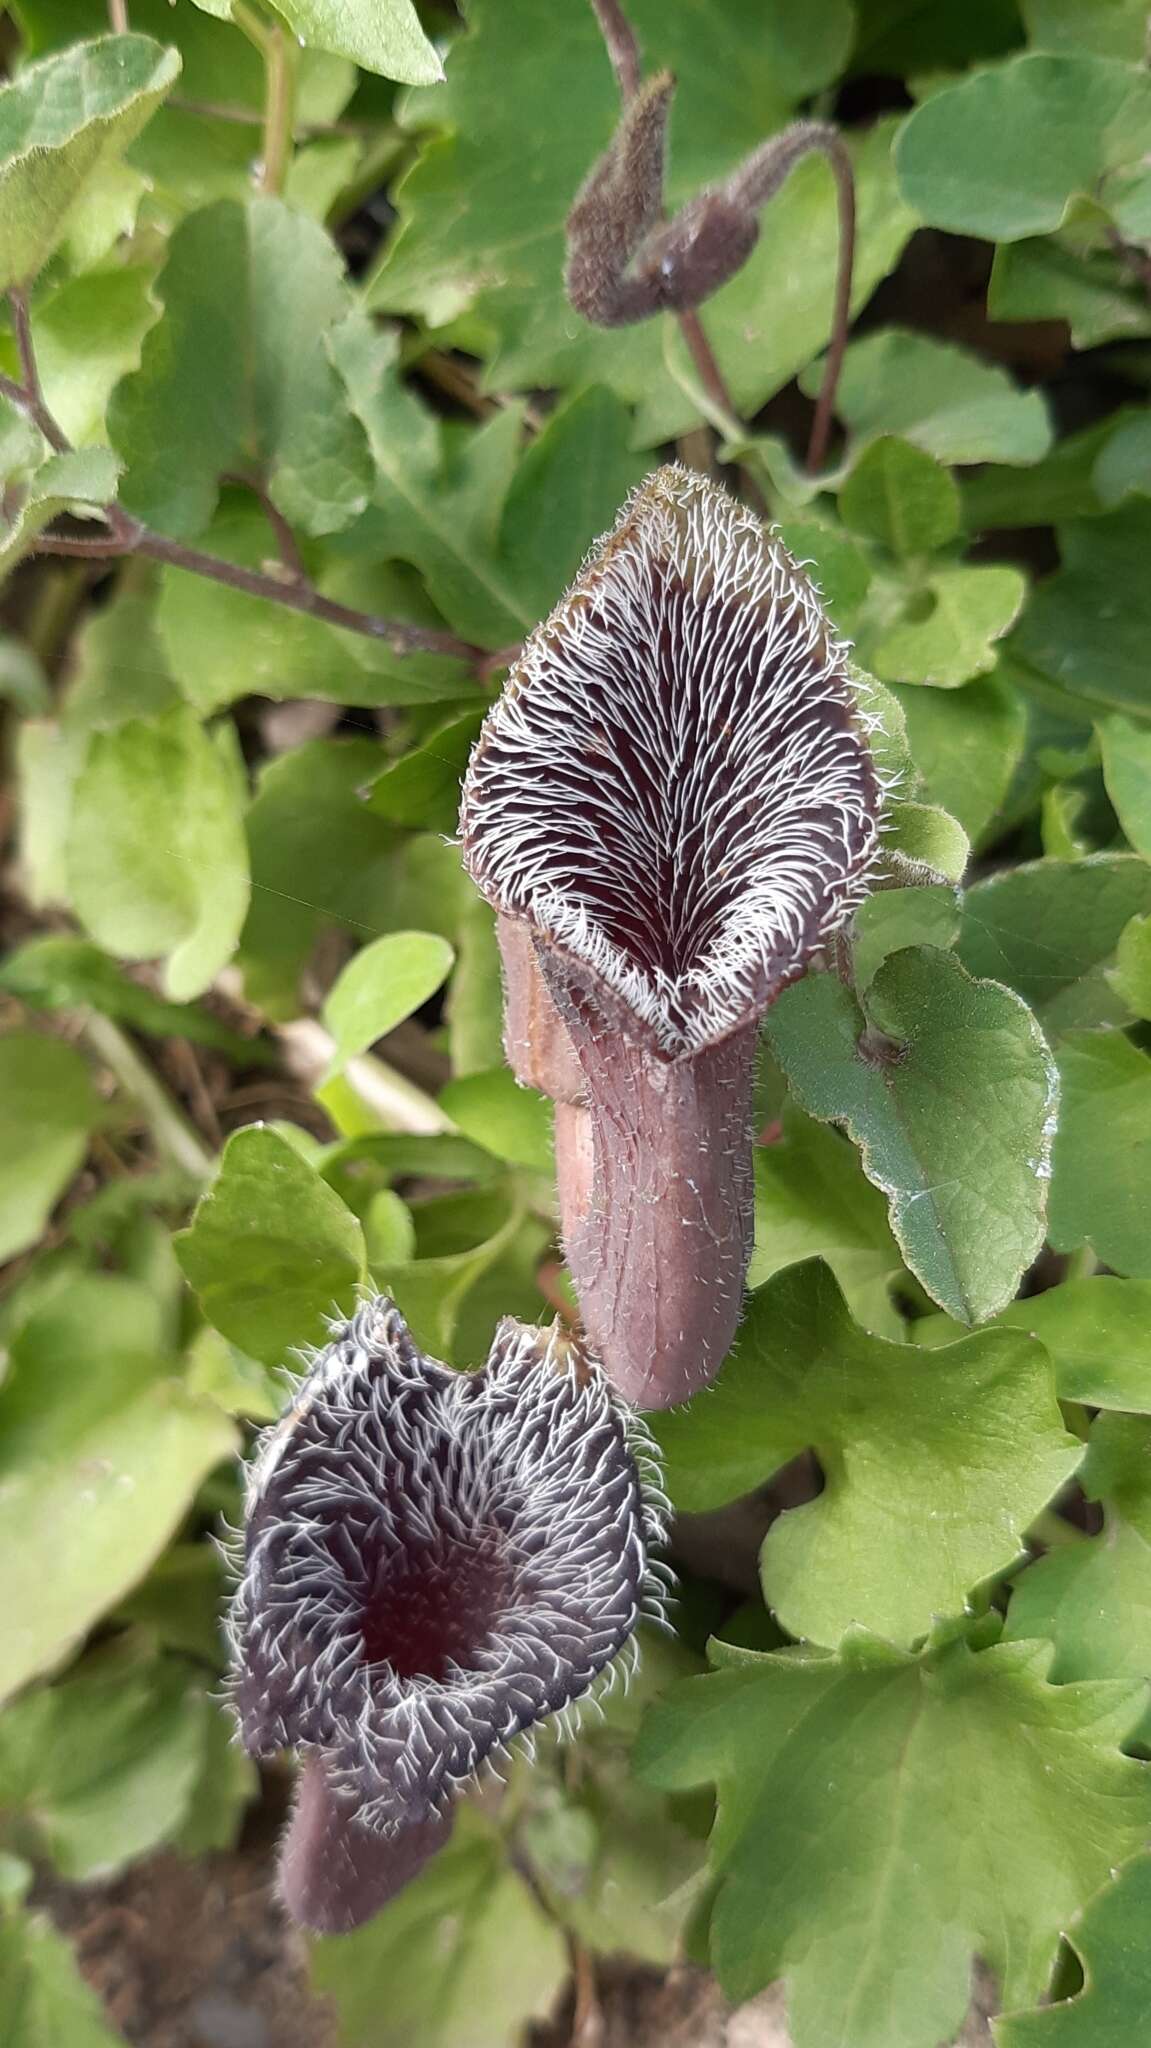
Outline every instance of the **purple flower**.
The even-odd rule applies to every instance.
[[[464,785],[460,836],[473,881],[501,914],[509,1056],[518,1074],[555,1094],[565,1247],[591,1345],[626,1398],[657,1407],[682,1399],[718,1371],[739,1315],[751,1230],[750,1112],[757,1025],[763,1011],[845,921],[864,893],[877,842],[879,791],[850,680],[847,654],[804,573],[751,513],[703,477],[675,465],[657,471],[635,492],[552,615],[531,636],[480,736]]]
[[[358,1924],[392,1896],[447,1838],[453,1795],[520,1733],[581,1698],[630,1640],[650,1588],[647,1545],[658,1532],[658,1513],[643,1497],[631,1428],[601,1372],[560,1334],[503,1321],[481,1372],[454,1372],[422,1354],[395,1307],[381,1296],[362,1307],[321,1354],[286,1419],[267,1433],[250,1477],[242,1579],[232,1607],[233,1699],[245,1747],[259,1755],[297,1746],[306,1752],[298,1804],[283,1847],[279,1874],[286,1902],[297,1918],[329,1932]]]

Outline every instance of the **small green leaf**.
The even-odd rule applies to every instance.
[[[85,1661],[67,1681],[29,1694],[0,1716],[0,1806],[28,1839],[30,1850],[47,1858],[63,1877],[77,1881],[105,1876],[170,1839],[184,1818],[198,1774],[209,1707],[205,1694],[191,1683],[188,1670],[174,1659],[145,1661],[114,1646]]]
[[[890,804],[885,818],[881,860],[889,877],[904,886],[928,886],[938,883],[958,883],[963,879],[970,855],[970,844],[966,834],[956,820],[936,806],[904,801]]]
[[[941,692],[916,686],[898,686],[895,693],[903,713],[912,755],[928,800],[954,816],[975,844],[991,824],[1008,793],[1014,771],[1024,751],[1026,724],[1022,703],[1000,670],[967,684],[960,693]]]
[[[75,1278],[31,1313],[11,1343],[11,1369],[0,1391],[0,1599],[7,1622],[0,1643],[0,1699],[57,1665],[73,1650],[90,1627],[138,1582],[177,1528],[204,1476],[236,1450],[235,1429],[219,1409],[194,1399],[166,1367],[157,1301],[140,1285],[117,1275]]]
[[[1104,972],[1131,917],[1151,911],[1151,868],[1132,855],[1094,855],[1077,861],[1043,860],[1004,870],[973,885],[966,894],[958,951],[970,973],[1004,980],[1037,1010],[1049,1032],[1057,1033],[1080,1024],[1124,1022],[1126,1011],[1107,983]]]
[[[857,988],[864,993],[884,960],[892,954],[910,946],[929,946],[946,951],[953,945],[958,932],[960,911],[957,889],[946,884],[931,884],[874,890],[857,909],[851,929],[852,965]]]
[[[759,1559],[765,1598],[789,1634],[832,1646],[855,1624],[902,1644],[928,1633],[935,1615],[959,1611],[973,1588],[1015,1561],[1027,1526],[1077,1467],[1083,1447],[1062,1428],[1049,1360],[1035,1341],[1019,1332],[978,1333],[930,1357],[912,1346],[867,1335],[854,1322],[824,1266],[815,1261],[781,1274],[756,1294],[717,1384],[702,1398],[654,1423],[672,1503],[689,1511],[707,1510],[754,1490],[807,1447],[815,1449],[825,1481],[819,1498],[774,1520]]]
[[[105,950],[130,960],[164,957],[164,989],[170,1000],[185,1001],[202,993],[233,955],[249,903],[249,874],[242,816],[243,772],[235,730],[228,724],[209,734],[190,710],[183,708],[93,735],[76,784],[68,844],[68,871],[72,902],[91,935]]]
[[[342,1072],[348,1061],[366,1050],[429,1000],[446,979],[454,960],[453,948],[442,938],[432,933],[403,931],[387,934],[361,949],[345,967],[325,999],[321,1015],[335,1042],[335,1049],[324,1082]]]
[[[1070,1540],[1027,1565],[1014,1583],[1005,1630],[1013,1638],[1043,1638],[1056,1646],[1051,1675],[1057,1682],[1088,1678],[1122,1678],[1145,1682],[1151,1665],[1151,1489],[1147,1477],[1151,1456],[1151,1425],[1145,1417],[1111,1414],[1096,1418],[1078,1480],[1087,1498],[1104,1505],[1104,1527],[1098,1535]]]
[[[554,1173],[551,1102],[535,1090],[519,1086],[506,1066],[453,1080],[440,1092],[440,1104],[465,1136],[500,1158],[548,1174]]]
[[[977,463],[1034,464],[1047,453],[1052,439],[1046,404],[1039,390],[1021,392],[1003,369],[961,348],[923,334],[892,328],[873,333],[848,347],[837,392],[836,409],[857,443],[881,435],[898,435],[947,465]],[[813,397],[817,395],[823,365],[811,365],[800,377],[801,388]]]
[[[37,1243],[55,1203],[73,1177],[86,1153],[89,1134],[101,1119],[102,1109],[85,1060],[62,1040],[19,1031],[0,1039],[0,1263]]]
[[[366,69],[403,83],[421,85],[442,82],[445,72],[434,47],[424,34],[412,0],[275,0],[276,11],[283,17],[302,45],[345,56]]]
[[[365,1278],[366,1264],[362,1230],[356,1218],[292,1145],[268,1128],[251,1126],[234,1133],[225,1146],[216,1180],[200,1200],[190,1226],[173,1241],[181,1265],[211,1324],[244,1352],[268,1364],[283,1365],[301,1346],[324,1341],[332,1312],[352,1309],[356,1287]]]
[[[935,1300],[964,1323],[991,1316],[1011,1298],[1043,1239],[1047,1171],[1055,1097],[1055,1069],[1035,1020],[1020,999],[993,981],[971,981],[951,955],[920,947],[896,954],[882,965],[867,996],[866,1017],[849,990],[833,975],[810,975],[784,992],[767,1014],[767,1034],[796,1097],[811,1115],[843,1123],[860,1148],[864,1171],[888,1197],[893,1230],[909,1266]]]
[[[364,1927],[348,1935],[311,1944],[311,1972],[317,1988],[334,2002],[343,2048],[445,2048],[508,2048],[533,2018],[546,2019],[569,1969],[565,1941],[506,1858],[498,1836],[477,1810],[461,1802],[451,1842],[404,1892]]]
[[[1136,498],[1103,517],[1074,521],[1058,531],[1062,567],[1038,586],[1013,637],[1013,650],[1057,684],[1094,704],[1145,715],[1148,703],[1146,653],[1151,626],[1151,584],[1145,574],[1151,540],[1151,503]]]
[[[122,152],[145,124],[180,72],[180,55],[142,35],[115,35],[82,42],[21,70],[0,92],[0,286],[21,285],[33,278],[58,244],[88,180]]]
[[[1044,1681],[1048,1646],[1005,1642],[973,1654],[962,1640],[945,1641],[916,1660],[888,1652],[864,1637],[850,1641],[838,1659],[785,1652],[683,1683],[650,1715],[635,1756],[642,1777],[668,1791],[716,1781],[720,1800],[712,1857],[720,1885],[710,1924],[713,1960],[728,1996],[743,2000],[780,1975],[788,1981],[790,2026],[795,2048],[931,2048],[956,2036],[968,2004],[973,1951],[998,1978],[1006,2005],[1030,2003],[1044,1992],[1063,1928],[1119,1861],[1142,1847],[1151,1816],[1151,1773],[1117,1749],[1139,1710],[1140,1687],[1107,1682],[1054,1686]]]
[[[1151,1911],[1151,1855],[1144,1854],[1127,1863],[1071,1923],[1065,1936],[1081,1959],[1085,1986],[1071,1999],[1050,2004],[1040,2011],[1010,2013],[992,2023],[996,2048],[1130,2048],[1146,2031],[1151,2015],[1151,1952],[1145,1936]]]
[[[269,1056],[265,1045],[230,1029],[207,1011],[192,1005],[168,1003],[128,974],[94,946],[82,940],[50,935],[31,940],[10,954],[0,969],[0,986],[33,1006],[49,1009],[96,1008],[101,1014],[158,1037],[179,1037],[225,1051],[241,1063],[263,1063]]]
[[[1009,630],[1020,613],[1027,587],[1023,575],[1013,568],[956,566],[934,572],[915,597],[904,619],[886,631],[871,649],[870,664],[880,680],[955,688],[995,667],[997,642]]]
[[[1144,292],[1125,270],[1117,253],[1108,249],[1082,251],[1055,238],[1043,237],[999,245],[995,252],[987,300],[989,318],[1002,322],[1067,321],[1073,348],[1087,349],[1109,339],[1141,336],[1151,332],[1151,312]],[[1113,428],[1114,416],[1110,414],[1103,424],[1109,434]]]
[[[1058,1286],[1009,1305],[995,1320],[997,1326],[1024,1330],[1039,1338],[1054,1362],[1057,1388],[1061,1400],[1102,1408],[1151,1414],[1151,1283],[1102,1275],[1067,1281]],[[953,1342],[963,1331],[947,1317],[933,1316],[912,1324],[913,1340],[931,1346]]]
[[[1093,482],[1101,503],[1110,509],[1118,504],[1130,492],[1151,496],[1151,437],[1147,431],[1151,423],[1145,414],[1121,423],[1111,435],[1100,452],[1093,474]]]
[[[898,1338],[904,1325],[889,1298],[889,1284],[901,1272],[902,1260],[890,1229],[884,1195],[865,1178],[855,1149],[837,1132],[809,1118],[788,1101],[784,1106],[779,1135],[755,1147],[755,1240],[747,1284],[754,1289],[786,1267],[815,1256],[826,1260],[858,1321],[878,1334]]]
[[[1110,985],[1135,1018],[1151,1019],[1151,915],[1133,917],[1121,932],[1116,951],[1116,963],[1107,976]]]
[[[139,369],[119,383],[108,413],[111,437],[126,466],[120,496],[127,511],[174,537],[195,537],[206,529],[216,508],[221,472],[236,471],[264,485],[283,516],[314,535],[341,530],[365,508],[371,483],[371,465],[363,430],[350,412],[327,346],[336,323],[347,314],[350,302],[338,252],[320,227],[275,199],[263,197],[241,204],[226,200],[192,214],[175,229],[157,289],[165,316],[144,342]]]
[[[870,444],[854,465],[839,495],[840,513],[847,527],[879,542],[894,554],[906,557],[930,552],[945,545],[960,529],[960,500],[955,481],[936,459],[907,441],[886,435]]]
[[[126,2048],[124,2037],[109,2024],[103,2004],[79,1971],[70,1943],[58,1932],[45,1911],[27,1912],[20,1901],[33,1874],[12,1857],[0,1854],[0,1980],[4,1984],[6,2002],[4,2048],[82,2048]]]
[[[427,739],[388,765],[373,783],[366,799],[369,809],[394,824],[453,835],[458,825],[461,781],[484,716],[483,708],[466,712],[436,727]]]
[[[930,226],[1007,243],[1054,231],[1061,225],[1075,196],[1093,195],[1107,171],[1141,156],[1151,116],[1151,82],[1139,67],[1084,55],[1028,54],[975,74],[930,96],[907,118],[895,148],[897,170],[903,198]]]
[[[1053,1154],[1049,1237],[1055,1250],[1071,1251],[1088,1244],[1103,1263],[1124,1274],[1151,1278],[1151,1211],[1147,1198],[1151,1165],[1151,1060],[1119,1032],[1083,1032],[1070,1035],[1059,1052],[1062,1089],[1059,1127]]]
[[[1107,791],[1129,843],[1146,860],[1151,861],[1151,729],[1117,714],[1101,719],[1096,727],[1102,752],[1103,773]]]

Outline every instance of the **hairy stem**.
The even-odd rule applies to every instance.
[[[807,450],[807,466],[809,473],[819,472],[825,460],[838,383],[850,329],[857,224],[854,178],[851,160],[841,139],[837,136],[825,138],[821,145],[836,179],[839,231],[838,265],[831,337]]]

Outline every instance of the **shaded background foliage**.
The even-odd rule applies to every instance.
[[[645,58],[677,74],[668,195],[676,206],[802,110],[841,123],[858,180],[855,316],[826,473],[801,467],[835,286],[836,194],[825,162],[804,160],[765,211],[755,253],[701,315],[737,415],[716,410],[672,321],[598,332],[563,300],[564,216],[617,118],[617,90],[589,7],[477,0],[460,16],[362,0],[129,0],[131,44],[108,45],[98,0],[19,0],[2,24],[10,86],[0,100],[0,279],[17,289],[0,342],[4,592],[0,679],[14,789],[0,1044],[0,1242],[5,1369],[0,1388],[0,1976],[12,2048],[167,2039],[146,1997],[99,2004],[47,1904],[104,1991],[84,1904],[165,1847],[209,1891],[239,1841],[256,1857],[285,1801],[288,1766],[255,1775],[217,1705],[223,1575],[211,1534],[240,1511],[235,1454],[283,1402],[278,1369],[366,1279],[394,1294],[424,1345],[460,1367],[482,1359],[498,1316],[564,1312],[551,1183],[550,1108],[504,1070],[494,933],[451,844],[460,773],[511,649],[555,600],[627,491],[670,447],[764,501],[876,680],[877,749],[894,786],[883,878],[831,965],[786,991],[763,1032],[753,1301],[716,1392],[659,1424],[678,1521],[675,1634],[651,1642],[632,1693],[469,1808],[448,1851],[370,1927],[312,1947],[307,1966],[344,2041],[498,2048],[556,2009],[588,2036],[598,1972],[709,1959],[732,2000],[783,1977],[798,2048],[934,2048],[962,2023],[973,1956],[990,1972],[1000,2048],[1127,2048],[1147,2031],[1151,1489],[1151,410],[1151,98],[1145,9],[1122,0],[1002,0],[910,7],[887,0],[635,1]],[[42,391],[29,409],[26,312]]]

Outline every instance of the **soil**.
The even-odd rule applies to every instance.
[[[285,1921],[272,1896],[269,1851],[261,1847],[189,1861],[163,1853],[105,1884],[44,1888],[38,1900],[73,1942],[82,1973],[106,2004],[109,2018],[135,2048],[338,2048],[334,2013],[308,1982],[303,1940]],[[597,1973],[594,2000],[585,1999],[577,2029],[570,1993],[549,2025],[533,2029],[526,2048],[792,2048],[778,1986],[738,2009],[730,2008],[707,1973],[678,1966],[667,1974],[638,1966],[606,1964]],[[988,2048],[987,1987],[979,1983],[969,2020],[955,2048]],[[463,2040],[450,2048],[472,2048]]]

